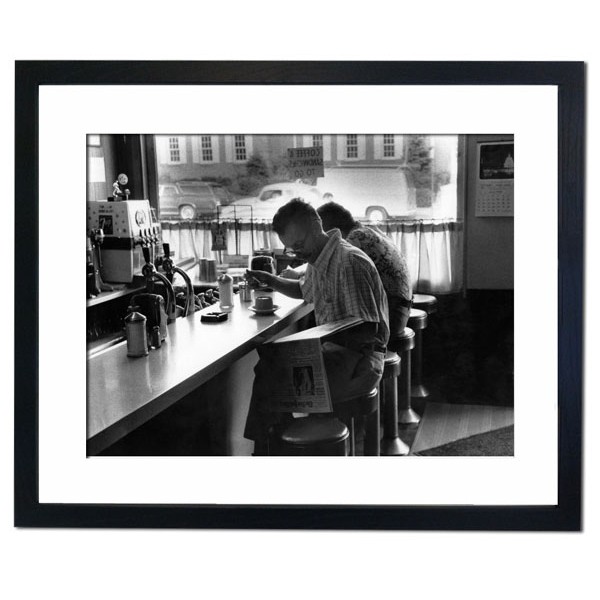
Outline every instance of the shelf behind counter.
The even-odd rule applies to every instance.
[[[279,334],[308,315],[312,310],[312,305],[274,293],[274,303],[280,307],[273,315],[257,316],[250,309],[250,303],[242,303],[237,293],[228,320],[220,323],[201,323],[200,318],[201,313],[214,311],[216,307],[208,307],[188,317],[180,317],[168,326],[168,336],[161,348],[151,351],[147,357],[133,358],[127,357],[126,342],[119,343],[87,357],[88,392],[87,403],[87,455],[96,455],[209,380],[266,341]]]

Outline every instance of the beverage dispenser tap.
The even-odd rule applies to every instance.
[[[195,311],[195,300],[193,284],[188,274],[182,269],[176,266],[170,256],[170,245],[167,243],[163,243],[164,257],[162,264],[162,267],[167,277],[172,284],[174,273],[178,273],[184,279],[186,287],[186,296],[185,307],[182,315],[185,317],[192,315]]]
[[[103,282],[100,271],[102,265],[100,251],[100,247],[104,240],[104,231],[100,228],[94,228],[89,233],[87,242],[88,254],[88,297],[92,297],[97,295],[103,291],[113,291],[114,287]]]
[[[142,274],[145,279],[148,292],[152,293],[154,281],[157,279],[163,283],[167,291],[167,301],[166,310],[168,322],[174,321],[177,315],[174,289],[171,283],[166,276],[156,270],[155,266],[150,260],[150,248],[146,245],[142,245],[142,248],[145,264],[142,268]]]

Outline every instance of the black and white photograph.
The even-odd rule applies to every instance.
[[[2,458],[2,598],[276,598],[404,596],[457,599],[599,595],[594,566],[600,539],[596,380],[596,275],[598,202],[589,201],[597,155],[598,53],[590,4],[575,0],[567,11],[509,0],[494,7],[464,2],[336,4],[309,0],[289,6],[268,1],[163,5],[107,1],[83,9],[71,0],[48,4],[23,0],[8,7],[3,23],[4,137],[1,162],[8,195],[0,240],[6,270],[5,387]]]
[[[302,447],[309,455],[386,456],[512,456],[514,452],[514,279],[514,218],[481,219],[475,216],[477,160],[485,173],[502,171],[515,151],[504,135],[374,134],[238,134],[132,135],[91,132],[87,139],[101,142],[87,147],[87,425],[88,455],[241,456],[297,455]],[[351,318],[358,319],[352,327],[323,336],[324,382],[333,401],[329,414],[269,414],[269,391],[283,366],[277,352],[258,358],[257,348],[286,335]],[[314,393],[314,381],[304,371],[294,370],[294,395]],[[89,166],[92,162],[105,165],[104,174]]]

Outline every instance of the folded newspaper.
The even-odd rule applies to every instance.
[[[270,385],[271,410],[275,412],[289,412],[322,413],[332,412],[333,406],[331,389],[336,389],[337,382],[342,382],[351,378],[355,367],[362,355],[327,341],[327,337],[362,323],[362,319],[352,317],[318,326],[276,340],[270,344],[277,350]]]

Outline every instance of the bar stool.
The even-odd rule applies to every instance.
[[[437,300],[435,296],[424,294],[413,294],[412,308],[423,310],[429,315],[437,312]]]
[[[345,424],[331,414],[311,414],[306,417],[296,419],[281,432],[278,441],[278,455],[285,456],[345,456],[349,455],[350,439],[350,433]]]
[[[388,342],[388,348],[393,351],[397,352],[403,365],[398,380],[398,423],[403,424],[417,424],[420,420],[420,416],[411,408],[411,352],[415,345],[415,332],[407,326],[403,331],[401,335],[397,335]]]
[[[277,442],[273,454],[283,455],[326,456],[340,455],[339,456],[356,455],[356,450],[354,420],[361,416],[366,416],[365,439],[365,455],[379,455],[379,397],[377,387],[366,394],[335,404],[333,413],[320,414],[314,413],[306,417],[296,419],[277,434]]]
[[[433,314],[437,312],[437,306],[438,302],[436,297],[432,295],[424,294],[414,294],[413,299],[413,308],[423,310],[427,313],[428,317]],[[426,334],[423,334],[422,337],[423,345],[425,342]],[[419,376],[422,377],[422,371]],[[424,386],[421,391],[425,390]]]
[[[381,455],[386,456],[403,456],[408,455],[410,449],[400,438],[398,434],[398,377],[401,372],[401,362],[400,358],[396,352],[388,350],[385,358],[383,375],[380,385],[380,401],[383,407],[383,437],[381,441]]]
[[[356,419],[365,416],[364,456],[380,456],[379,403],[379,392],[378,388],[374,388],[369,392],[357,397],[351,398],[343,402],[339,402],[334,405],[334,415],[339,418],[349,426],[350,434],[350,456],[356,456],[356,446],[355,423]]]
[[[419,398],[427,397],[430,394],[422,383],[422,330],[427,327],[427,312],[419,309],[411,308],[407,326],[415,332],[415,358],[412,370],[412,384],[410,393],[412,397]]]

